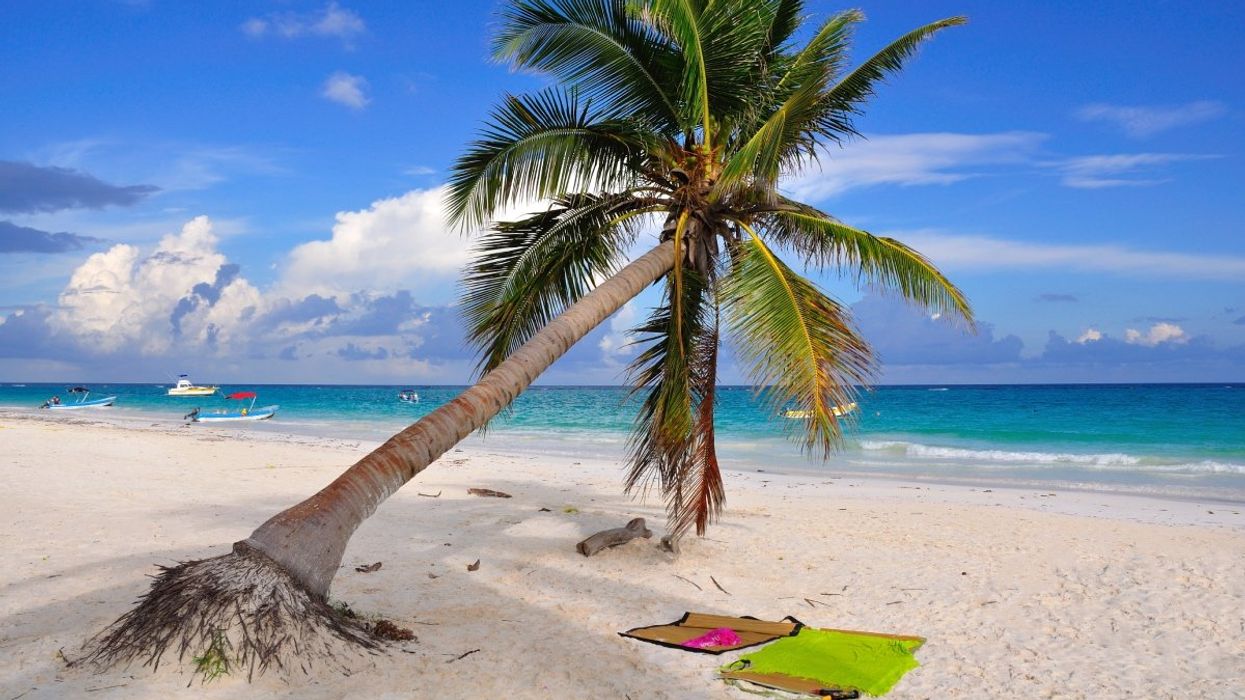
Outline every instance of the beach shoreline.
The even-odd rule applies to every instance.
[[[811,625],[922,635],[930,640],[917,656],[922,663],[889,697],[1114,697],[1127,695],[1229,697],[1245,685],[1245,578],[1238,575],[1245,541],[1245,508],[1202,501],[1092,492],[972,486],[756,470],[726,472],[727,512],[706,538],[688,542],[677,561],[641,540],[585,560],[573,546],[590,533],[644,516],[659,537],[664,520],[659,498],[638,502],[622,495],[620,460],[514,453],[500,443],[457,447],[383,505],[353,538],[331,594],[360,611],[384,615],[414,630],[420,640],[365,662],[348,678],[318,667],[293,677],[229,678],[187,691],[208,696],[339,697],[346,693],[383,697],[503,694],[513,697],[748,697],[713,678],[713,668],[732,659],[686,654],[619,638],[616,631],[673,620],[688,610],[776,619],[789,614]],[[4,697],[168,697],[192,680],[185,663],[94,673],[64,666],[85,639],[119,615],[144,591],[154,565],[220,554],[268,516],[316,491],[371,447],[366,441],[180,427],[123,425],[94,417],[54,418],[0,414],[0,453],[9,484],[0,501],[4,518],[0,542],[12,559],[0,582],[0,686]],[[469,497],[472,486],[506,491],[513,499]],[[355,566],[380,561],[375,573],[356,573]]]

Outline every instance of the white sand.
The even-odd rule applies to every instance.
[[[888,697],[1156,697],[1245,697],[1245,507],[1096,494],[736,473],[727,475],[729,510],[724,521],[673,561],[642,540],[585,560],[573,548],[586,535],[642,515],[660,530],[661,503],[636,504],[620,494],[621,469],[617,463],[499,454],[504,438],[446,456],[387,503],[354,537],[332,593],[359,611],[380,613],[414,630],[420,639],[360,667],[350,678],[318,671],[284,680],[268,675],[249,685],[237,677],[186,690],[191,678],[184,665],[94,674],[66,667],[57,650],[73,658],[83,640],[121,614],[146,587],[154,565],[220,554],[268,516],[312,493],[368,448],[351,442],[266,438],[208,428],[140,429],[0,415],[0,552],[0,700],[15,698],[322,697],[746,698],[713,677],[715,665],[734,659],[680,652],[618,637],[616,631],[673,620],[686,610],[776,618],[790,614],[809,624],[927,636],[920,663]],[[490,487],[515,494],[508,500],[467,496],[467,487]],[[354,566],[379,561],[383,569],[356,574]]]

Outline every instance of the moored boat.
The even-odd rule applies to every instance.
[[[241,421],[258,421],[272,418],[279,409],[279,405],[272,405],[256,408],[257,395],[253,392],[236,392],[224,397],[229,400],[242,401],[250,399],[249,406],[238,409],[227,408],[204,410],[198,407],[184,417],[190,421],[202,423]]]
[[[175,386],[167,390],[167,395],[172,396],[206,396],[216,394],[219,390],[219,386],[198,386],[189,381],[186,374],[180,374]]]
[[[397,397],[400,402],[413,403],[419,403],[420,398],[417,392],[413,389],[404,389],[398,393]]]
[[[77,386],[67,389],[67,393],[77,397],[77,401],[67,402],[62,402],[58,396],[53,396],[39,408],[53,410],[73,410],[89,408],[95,408],[111,406],[115,403],[117,396],[111,396],[94,399],[89,399],[90,390],[82,386]]]

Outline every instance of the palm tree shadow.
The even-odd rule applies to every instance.
[[[677,571],[696,576],[656,548],[656,539],[635,541],[588,559],[575,552],[575,543],[600,529],[619,526],[632,517],[645,516],[659,536],[661,505],[643,505],[581,489],[505,479],[491,481],[485,486],[513,494],[513,499],[467,496],[466,485],[444,479],[439,498],[419,497],[417,484],[394,496],[355,534],[331,593],[363,615],[380,615],[414,631],[420,639],[396,646],[390,654],[362,660],[349,678],[311,670],[312,695],[341,696],[366,683],[440,691],[502,692],[523,697],[553,683],[608,697],[702,697],[707,691],[705,675],[717,662],[620,638],[616,633],[632,627],[669,621],[687,610],[733,613],[765,613],[731,608],[729,599],[706,585],[700,591],[674,580]],[[48,591],[69,583],[75,592],[23,610],[4,619],[12,649],[37,650],[38,661],[3,671],[0,685],[7,689],[50,688],[64,694],[117,685],[171,690],[193,680],[185,665],[168,658],[156,675],[138,665],[98,673],[65,666],[56,650],[72,660],[81,643],[121,614],[144,591],[151,566],[226,553],[228,544],[207,547],[191,544],[141,551],[52,569],[0,587],[4,600],[46,599]],[[265,498],[178,508],[152,515],[153,520],[176,517],[193,524],[197,532],[212,531],[218,523],[251,524],[284,505]],[[205,687],[206,692],[224,697],[258,692],[306,696],[304,681],[287,682],[270,673],[247,687],[235,679]],[[355,571],[355,566],[380,561],[383,567],[370,573]],[[686,589],[671,591],[671,580]],[[466,570],[479,559],[479,570]],[[661,669],[678,671],[668,678]]]

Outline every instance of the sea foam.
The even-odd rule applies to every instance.
[[[1028,464],[1078,465],[1090,468],[1123,470],[1143,472],[1245,474],[1245,464],[1207,460],[1192,462],[1173,462],[1167,463],[1122,453],[1073,453],[987,449],[975,449],[928,445],[902,441],[878,441],[864,440],[859,443],[861,450],[887,452],[920,459],[957,460],[978,462]]]

